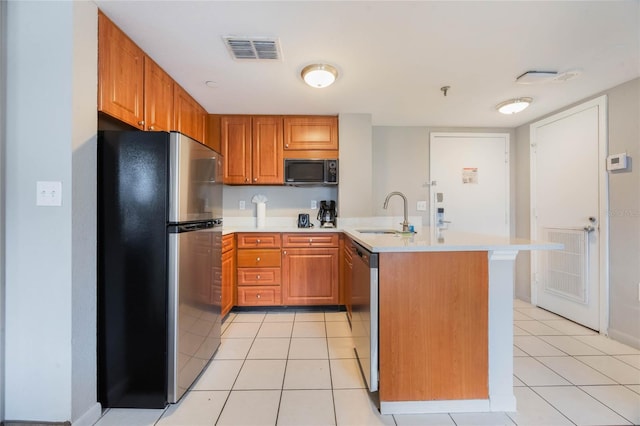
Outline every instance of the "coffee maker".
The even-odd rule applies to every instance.
[[[336,204],[334,200],[324,200],[320,202],[320,206],[317,218],[320,222],[320,226],[324,228],[336,228],[336,219],[337,215],[336,208]]]

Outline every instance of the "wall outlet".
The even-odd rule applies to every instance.
[[[239,208],[240,210],[244,210],[246,209],[246,205],[244,200],[240,200],[239,203]]]
[[[36,181],[36,206],[62,206],[62,185],[60,181]]]
[[[427,201],[418,201],[417,204],[416,210],[419,211],[426,211],[427,209]]]
[[[315,200],[311,200],[310,207],[312,209],[317,209],[317,201]]]

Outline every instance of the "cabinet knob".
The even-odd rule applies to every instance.
[[[245,178],[245,182],[249,182],[249,178]]]
[[[260,257],[257,257],[256,261],[258,262],[262,259]]]
[[[288,148],[289,146],[289,144],[285,144],[285,148]]]
[[[261,297],[261,294],[257,294],[256,297],[258,299],[262,298]]]
[[[257,182],[258,179],[256,178],[252,179],[255,181],[253,182]]]
[[[310,244],[314,241],[313,240],[312,238],[309,238],[309,242]]]
[[[144,120],[140,120],[142,121],[138,121],[138,125],[143,126],[144,126],[145,123]]]
[[[262,242],[260,241],[262,240],[258,239],[256,240],[257,244],[260,244]]]
[[[283,251],[283,255],[287,255],[287,251]]]
[[[256,279],[259,280],[261,278],[260,275],[257,275]]]
[[[152,131],[155,130],[154,126],[150,126],[149,129],[150,130]]]

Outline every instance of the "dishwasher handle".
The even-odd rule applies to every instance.
[[[361,258],[364,263],[370,268],[377,268],[377,263],[378,255],[377,253],[373,253],[369,251],[353,241],[352,249],[357,256]]]

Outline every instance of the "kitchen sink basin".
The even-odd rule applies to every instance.
[[[396,230],[390,229],[356,229],[356,231],[360,233],[371,234],[394,234],[399,233],[401,232]]]

